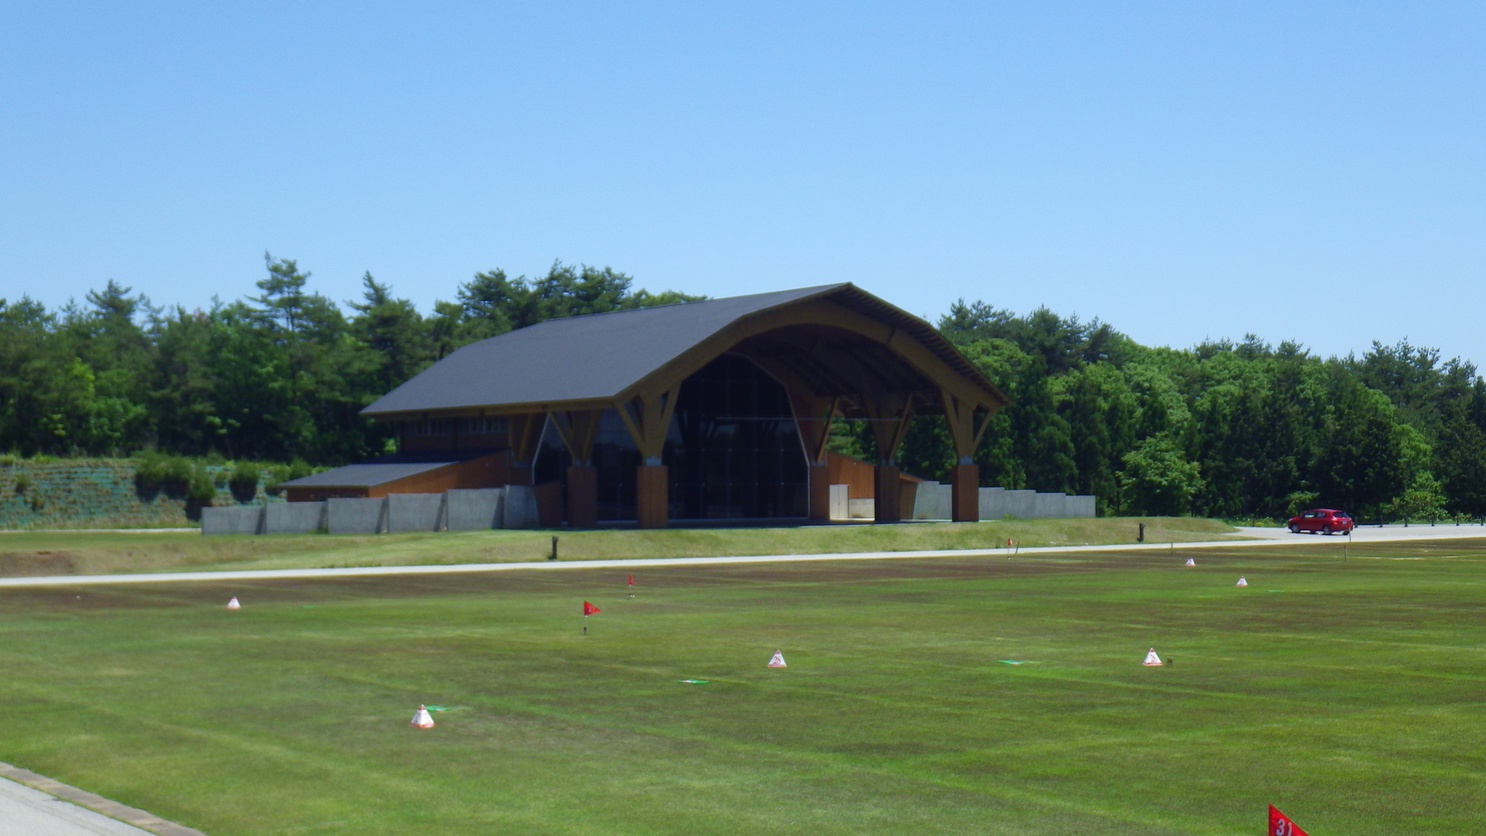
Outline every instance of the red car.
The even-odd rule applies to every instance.
[[[1346,512],[1332,509],[1312,509],[1289,519],[1288,528],[1291,533],[1309,532],[1330,535],[1336,532],[1347,536],[1355,527],[1354,521]]]

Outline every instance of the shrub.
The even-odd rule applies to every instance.
[[[279,486],[282,482],[287,481],[291,478],[289,465],[276,464],[269,467],[264,483],[264,491],[271,495],[277,496],[279,492]]]
[[[32,481],[29,475],[25,473],[18,473],[15,478],[14,491],[17,496],[25,494],[32,486]]]
[[[196,465],[190,472],[187,483],[186,492],[186,497],[189,503],[198,506],[210,506],[216,495],[216,486],[210,470],[204,465]]]
[[[257,464],[250,462],[237,462],[232,470],[228,482],[232,490],[236,493],[255,493],[263,472]]]
[[[187,490],[197,470],[190,461],[180,456],[171,456],[164,459],[161,484],[169,488],[180,490]]]
[[[141,454],[135,461],[135,480],[141,488],[157,489],[164,483],[164,466],[165,458],[157,452],[152,451]]]

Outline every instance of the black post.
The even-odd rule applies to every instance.
[[[551,542],[551,554],[549,560],[558,560],[558,543],[559,539],[557,536],[553,536]]]
[[[1143,521],[1139,525],[1138,538],[1138,542],[1144,542],[1146,525]]]

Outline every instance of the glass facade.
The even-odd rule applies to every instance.
[[[808,511],[808,469],[785,389],[743,357],[723,355],[683,382],[663,455],[669,478],[669,511],[671,520],[697,520],[806,518]],[[592,453],[598,479],[598,515],[601,522],[636,519],[635,469],[640,465],[639,453],[617,414],[608,409],[601,418]],[[535,467],[538,482],[564,478],[569,457],[554,433],[547,432]]]

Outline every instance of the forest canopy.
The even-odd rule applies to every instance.
[[[1411,343],[1374,344],[1362,357],[1319,358],[1292,341],[1273,346],[1253,335],[1181,349],[1140,346],[1107,323],[1062,316],[1044,307],[1022,316],[979,301],[958,300],[935,326],[1014,402],[995,416],[976,455],[984,484],[1095,495],[1104,514],[1192,514],[1233,519],[1276,518],[1318,503],[1347,509],[1362,518],[1425,519],[1486,515],[1486,385],[1472,364]],[[341,304],[309,289],[310,274],[292,260],[268,255],[254,295],[201,310],[158,305],[114,281],[55,311],[27,298],[0,301],[0,449],[20,455],[129,455],[146,452],[335,465],[393,450],[388,429],[359,416],[360,409],[458,347],[547,319],[692,301],[705,296],[634,289],[632,277],[607,267],[554,263],[545,276],[512,278],[500,269],[477,273],[426,316],[367,272],[361,298]],[[941,419],[916,418],[898,460],[907,473],[943,479],[954,460]],[[872,458],[872,433],[846,424],[832,441],[843,452]]]

